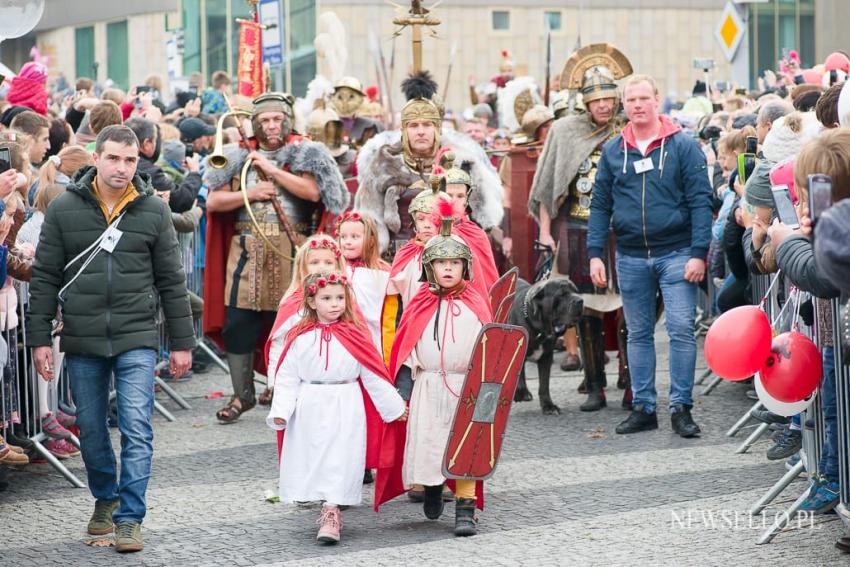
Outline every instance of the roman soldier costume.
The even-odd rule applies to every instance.
[[[585,106],[592,101],[607,98],[615,99],[613,118],[603,125],[595,123],[590,112],[567,116],[554,122],[546,140],[534,178],[528,204],[529,212],[538,220],[543,207],[551,219],[552,236],[557,244],[556,265],[558,273],[569,276],[582,295],[586,315],[580,320],[579,329],[588,400],[580,409],[594,412],[605,405],[604,389],[605,385],[603,320],[600,315],[621,310],[622,302],[617,292],[614,256],[613,233],[603,259],[610,279],[608,287],[603,290],[595,287],[591,281],[586,246],[587,226],[597,165],[605,142],[613,138],[620,132],[622,124],[616,117],[620,101],[616,81],[632,73],[632,68],[625,56],[611,45],[602,43],[585,46],[573,53],[566,63],[561,76],[561,89],[579,90]],[[620,353],[621,383],[628,378],[625,331],[621,323],[618,344]]]
[[[356,78],[348,76],[342,78],[334,84],[333,93],[331,97],[331,104],[334,110],[341,118],[343,129],[343,140],[355,148],[359,148],[375,135],[383,130],[383,126],[379,123],[360,115],[361,110],[364,104],[365,96],[361,82]]]
[[[413,237],[413,222],[408,210],[412,199],[422,191],[428,189],[430,176],[442,146],[450,146],[459,161],[469,163],[469,173],[476,190],[470,197],[471,218],[485,230],[498,225],[502,217],[502,189],[498,175],[481,146],[466,136],[454,131],[441,132],[443,112],[441,102],[435,98],[437,86],[426,70],[412,75],[403,82],[402,87],[408,100],[401,112],[402,131],[386,131],[371,139],[360,151],[357,160],[357,167],[360,183],[355,199],[355,208],[369,212],[377,222],[381,249],[390,257]],[[435,138],[431,150],[424,155],[414,153],[407,138],[406,127],[413,120],[433,122],[435,129]]]
[[[274,199],[249,202],[247,190],[268,176],[248,163],[249,148],[233,144],[219,149],[215,166],[205,172],[205,181],[212,191],[241,191],[246,205],[225,213],[210,213],[207,231],[204,316],[204,333],[219,342],[227,354],[234,391],[230,403],[216,414],[221,421],[231,422],[255,405],[254,368],[265,372],[262,350],[282,296],[289,285],[292,273],[292,263],[296,247],[303,238],[315,232],[324,211],[334,214],[341,213],[349,203],[349,196],[334,160],[323,145],[303,139],[292,130],[294,98],[284,93],[266,93],[254,99],[252,113],[255,150],[278,169],[297,175],[309,175],[314,179],[320,194],[320,202],[314,202],[300,198],[278,184]],[[259,121],[261,114],[280,111],[284,115],[279,142],[267,139]]]

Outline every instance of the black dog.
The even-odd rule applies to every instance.
[[[560,414],[560,409],[552,401],[549,389],[550,374],[554,356],[554,348],[557,338],[563,335],[566,329],[576,324],[583,313],[583,302],[574,284],[568,278],[555,277],[540,281],[532,285],[520,278],[517,283],[516,295],[507,323],[524,327],[528,332],[529,340],[527,355],[532,355],[538,348],[542,348],[542,353],[537,362],[539,381],[539,401],[544,414]],[[513,401],[529,401],[533,398],[527,387],[523,364]]]

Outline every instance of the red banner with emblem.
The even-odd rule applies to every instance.
[[[250,21],[240,21],[239,46],[239,54],[237,74],[237,92],[248,97],[256,97],[264,92],[263,77],[262,43],[261,44],[262,30],[258,23]]]

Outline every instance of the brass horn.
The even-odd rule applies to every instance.
[[[238,117],[242,116],[251,118],[252,113],[248,111],[238,109],[234,109],[222,114],[219,118],[217,124],[215,138],[215,143],[213,152],[208,158],[207,163],[212,167],[216,169],[221,169],[226,167],[228,163],[228,159],[223,152],[223,136],[224,122],[227,117],[232,116]]]

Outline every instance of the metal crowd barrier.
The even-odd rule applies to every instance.
[[[841,304],[839,299],[832,300],[833,314],[834,347],[835,357],[837,418],[838,430],[838,451],[840,502],[836,509],[839,517],[850,530],[850,360],[845,360],[842,350],[842,339]]]
[[[802,448],[799,461],[776,482],[749,510],[752,515],[759,515],[804,472],[811,477],[819,474],[818,466],[825,436],[824,414],[821,405],[822,386],[818,386],[813,403],[800,416],[802,439]],[[836,371],[839,474],[839,483],[841,490],[841,502],[838,507],[839,516],[850,528],[850,421],[850,368],[841,353],[839,331],[839,300],[833,300],[833,339]],[[815,340],[821,353],[826,342],[824,334],[815,324],[810,327],[797,320],[794,302],[803,303],[812,296],[791,287],[781,274],[755,276],[752,284],[754,304],[759,304],[765,297],[764,308],[775,329],[786,332],[796,322],[800,332]],[[810,488],[808,484],[805,489],[782,513],[775,516],[775,521],[759,537],[757,544],[768,544],[795,518],[802,504],[809,495]],[[746,452],[770,430],[770,426],[762,423],[757,426],[735,451],[739,454]],[[764,405],[759,400],[725,434],[732,438],[749,426],[752,410],[763,409]]]
[[[9,357],[5,368],[0,368],[0,392],[0,432],[6,439],[8,431],[13,431],[16,437],[25,438],[31,442],[35,451],[75,487],[84,488],[85,484],[45,447],[45,443],[50,439],[42,428],[38,389],[43,380],[35,370],[29,349],[26,343],[26,310],[29,292],[27,283],[15,281],[17,325],[9,329],[0,329],[0,333],[7,344]],[[187,279],[187,288],[198,296],[203,297],[203,242],[198,228],[192,233],[178,235],[180,242]],[[71,415],[75,413],[68,377],[63,364],[57,364],[56,377],[48,386],[48,406],[54,414],[58,408]],[[160,335],[159,360],[155,370],[160,371],[168,365],[167,341],[163,319],[160,315],[157,322]],[[174,388],[156,375],[155,380],[163,392],[170,397],[183,409],[191,409],[190,405]],[[227,370],[227,365],[200,339],[199,346],[205,350],[216,364]],[[153,406],[167,421],[175,421],[175,416],[159,402],[155,401]],[[79,439],[73,435],[68,441],[79,449]],[[196,335],[201,337],[201,320],[196,323]],[[114,400],[116,394],[113,386],[110,392],[110,401]],[[13,307],[7,303],[6,313]]]

